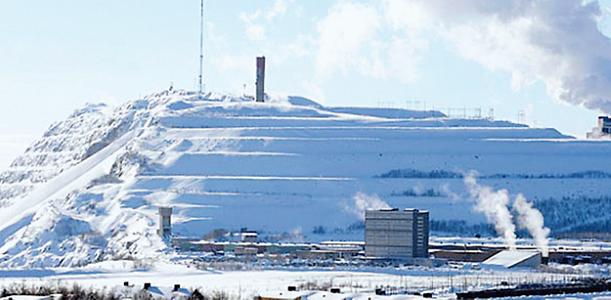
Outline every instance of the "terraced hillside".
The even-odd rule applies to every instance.
[[[472,235],[482,230],[483,217],[475,213],[463,183],[462,173],[473,170],[478,172],[482,183],[523,193],[541,206],[554,231],[595,230],[611,218],[608,211],[595,210],[596,218],[564,218],[549,201],[597,206],[611,195],[610,142],[577,140],[548,128],[534,128],[503,121],[448,119],[442,113],[368,108],[328,108],[307,99],[295,97],[275,98],[266,103],[257,103],[245,98],[211,94],[201,97],[186,91],[166,92],[133,101],[115,109],[102,106],[90,106],[54,126],[5,172],[0,175],[0,193],[3,209],[0,215],[0,266],[71,266],[118,258],[144,258],[168,256],[167,245],[155,234],[158,206],[174,206],[174,234],[182,236],[202,236],[216,229],[238,230],[245,227],[259,231],[264,239],[275,240],[362,239],[362,229],[359,214],[363,201],[361,195],[377,196],[392,206],[430,209],[434,229],[441,233]]]

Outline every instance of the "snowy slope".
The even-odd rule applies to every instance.
[[[71,266],[118,258],[141,259],[158,258],[170,253],[166,243],[156,236],[157,206],[174,206],[174,231],[176,235],[200,237],[217,228],[236,230],[245,227],[260,231],[263,238],[319,240],[333,238],[362,239],[362,225],[354,210],[354,196],[359,192],[377,195],[393,206],[430,209],[434,229],[461,228],[469,235],[484,218],[474,213],[462,183],[461,171],[477,170],[483,183],[524,193],[530,198],[550,207],[549,212],[554,215],[552,202],[591,201],[596,219],[570,222],[570,226],[596,227],[610,220],[605,200],[611,193],[610,177],[606,169],[610,162],[611,142],[580,141],[548,128],[532,128],[503,121],[449,119],[439,112],[357,108],[328,108],[301,97],[273,98],[267,103],[255,103],[250,99],[210,93],[202,99],[186,91],[166,91],[127,103],[115,109],[100,105],[90,106],[76,112],[65,121],[55,124],[0,176],[0,266]],[[570,231],[567,219],[556,217],[557,230]]]

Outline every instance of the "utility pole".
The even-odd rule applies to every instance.
[[[199,66],[199,70],[198,84],[199,86],[198,95],[201,99],[203,92],[203,61],[204,57],[203,52],[204,24],[204,0],[200,0],[200,45]]]

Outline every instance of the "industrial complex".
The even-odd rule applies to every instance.
[[[171,221],[172,208],[162,206],[159,210],[159,235],[170,240],[176,250],[183,253],[206,253],[214,255],[202,259],[211,259],[245,260],[260,259],[271,263],[280,262],[285,263],[287,259],[306,260],[308,265],[331,266],[333,262],[346,261],[356,264],[377,266],[396,263],[410,265],[436,266],[454,262],[475,263],[482,267],[513,269],[514,268],[537,268],[549,261],[567,264],[594,263],[608,263],[611,259],[611,252],[607,250],[585,249],[562,247],[550,248],[549,257],[543,257],[540,251],[533,245],[524,245],[510,251],[504,244],[478,243],[454,243],[430,242],[429,231],[429,212],[412,208],[404,209],[393,208],[365,211],[364,236],[362,241],[325,241],[316,243],[312,242],[273,242],[261,240],[257,231],[243,228],[236,232],[226,231],[221,239],[172,236]]]
[[[416,209],[407,209],[401,210],[395,209],[370,210],[365,212],[365,231],[364,242],[346,242],[330,241],[317,244],[303,243],[281,243],[257,242],[258,232],[244,229],[232,235],[232,239],[221,241],[184,238],[173,238],[173,245],[182,250],[220,253],[232,252],[237,255],[278,254],[294,254],[300,257],[315,259],[329,259],[362,257],[368,259],[380,259],[410,261],[414,258],[429,258],[429,212]],[[171,237],[171,217],[172,209],[168,207],[159,207],[159,235],[165,238]]]

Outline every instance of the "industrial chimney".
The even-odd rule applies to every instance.
[[[171,229],[171,223],[172,207],[159,207],[159,226],[158,233],[161,237],[165,238],[169,238],[172,234]]]
[[[262,56],[256,58],[256,102],[264,102],[265,93],[264,90],[265,67],[265,58],[266,57]]]

